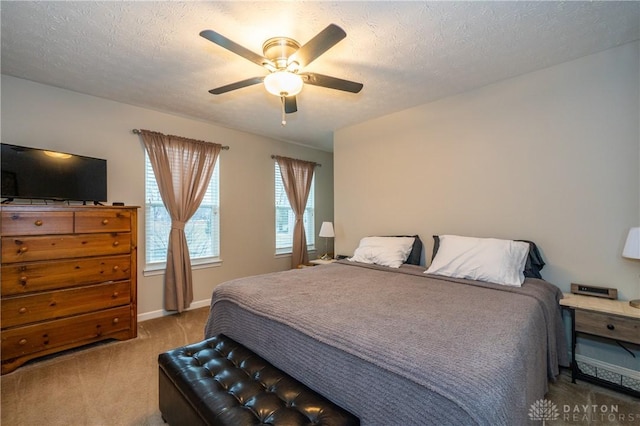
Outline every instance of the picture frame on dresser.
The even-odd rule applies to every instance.
[[[8,204],[0,206],[1,262],[1,327],[1,374],[9,373],[32,359],[108,339],[128,340],[137,337],[137,207],[117,206],[29,205]]]

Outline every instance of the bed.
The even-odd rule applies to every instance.
[[[425,274],[425,268],[407,264],[394,268],[344,260],[332,264],[238,279],[219,285],[213,292],[210,315],[205,330],[206,338],[222,333],[241,343],[295,378],[360,418],[362,425],[436,424],[441,425],[505,425],[526,424],[530,405],[545,396],[548,382],[559,374],[559,365],[566,365],[567,353],[559,303],[562,293],[553,285],[541,279],[527,278],[520,287],[500,285],[481,281]]]

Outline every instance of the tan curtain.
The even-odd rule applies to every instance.
[[[205,194],[222,145],[144,130],[141,130],[141,135],[150,160],[163,202],[171,218],[171,229],[168,242],[164,290],[164,306],[166,310],[181,312],[189,307],[193,299],[191,264],[184,228],[186,223],[197,210]]]
[[[285,190],[292,209],[295,215],[295,222],[292,246],[292,268],[297,268],[299,264],[304,264],[308,263],[308,254],[303,219],[305,208],[307,203],[316,163],[284,157],[274,156],[279,166]]]

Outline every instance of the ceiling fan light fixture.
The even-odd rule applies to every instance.
[[[302,90],[303,84],[302,78],[298,75],[285,70],[282,70],[271,73],[264,78],[264,85],[267,91],[273,95],[281,97],[283,96],[288,97],[297,95]]]

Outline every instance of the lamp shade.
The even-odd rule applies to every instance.
[[[332,223],[333,222],[323,222],[321,226],[321,228],[319,234],[320,237],[326,237],[330,238],[331,237],[335,237],[334,229]]]
[[[302,90],[303,84],[302,78],[298,75],[288,71],[277,71],[267,75],[264,79],[264,85],[268,92],[277,96],[295,96]]]
[[[630,229],[625,244],[622,255],[624,257],[634,259],[640,259],[640,227],[635,227]]]

